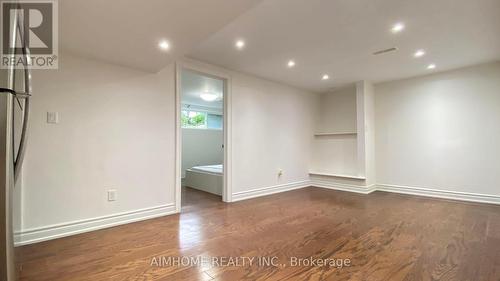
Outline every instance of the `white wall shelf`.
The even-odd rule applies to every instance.
[[[357,135],[357,133],[355,132],[327,132],[323,133],[316,133],[313,135],[317,137],[322,136],[334,136],[351,135]]]
[[[357,176],[349,175],[335,174],[323,172],[318,172],[310,171],[309,173],[310,175],[323,176],[341,178],[351,179],[360,180],[366,180],[366,177]]]

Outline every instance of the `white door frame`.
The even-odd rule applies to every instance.
[[[181,109],[181,70],[186,69],[199,73],[203,75],[210,76],[224,81],[224,95],[223,100],[224,104],[223,115],[223,138],[224,150],[223,183],[222,200],[225,202],[232,202],[232,188],[231,173],[232,169],[231,136],[231,78],[229,74],[198,62],[184,61],[177,61],[175,67],[175,99],[176,107],[175,116],[176,120],[175,175],[175,204],[176,212],[181,212],[181,173],[182,169],[181,165],[182,153]]]

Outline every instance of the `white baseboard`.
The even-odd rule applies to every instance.
[[[344,191],[357,193],[364,194],[369,194],[374,191],[376,186],[374,185],[366,186],[349,184],[333,182],[331,181],[326,181],[314,179],[311,181],[311,185],[317,187],[330,189]]]
[[[445,190],[441,189],[436,189],[416,187],[386,184],[375,184],[367,186],[356,185],[313,179],[311,181],[311,186],[330,189],[345,191],[363,194],[369,194],[375,191],[380,191],[412,195],[429,197],[446,199],[463,201],[481,203],[500,204],[500,196],[496,195],[492,195],[472,193]]]
[[[500,204],[500,196],[496,195],[491,195],[471,193],[454,191],[450,191],[439,189],[434,189],[418,187],[403,186],[399,185],[381,184],[377,184],[376,189],[382,191],[396,193],[429,197],[448,199],[472,202],[483,203],[496,204]]]
[[[232,194],[232,202],[234,202],[249,199],[268,195],[298,189],[311,186],[311,181],[307,180],[305,181],[295,182],[286,184],[278,185],[267,187],[255,189],[247,191],[237,192]]]
[[[15,246],[20,246],[45,241],[63,237],[110,227],[168,215],[176,213],[176,212],[174,203],[160,206],[115,214],[106,216],[53,225],[42,227],[23,230],[14,234]]]
[[[381,191],[404,194],[430,197],[464,201],[481,203],[500,204],[500,196],[452,191],[426,188],[384,184],[379,184],[368,186],[363,186],[341,183],[336,183],[314,179],[310,181],[309,180],[255,189],[241,192],[233,193],[233,202],[249,199],[311,186],[330,189],[352,192],[363,194],[369,194],[377,190]],[[15,245],[20,246],[54,239],[77,234],[106,228],[168,215],[176,213],[175,204],[171,203],[165,205],[128,212],[120,213],[112,215],[77,221],[24,230],[14,234]]]

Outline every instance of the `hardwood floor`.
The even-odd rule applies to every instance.
[[[186,190],[186,202],[183,213],[60,239],[17,248],[21,269],[20,274],[21,280],[270,280],[493,280],[500,281],[500,206],[465,203],[377,192],[366,196],[311,187],[230,204],[222,203],[218,197],[191,190]],[[200,266],[158,266],[161,257],[194,257],[200,255],[212,257],[218,262],[223,257],[277,257],[283,266],[261,266],[255,262],[250,266],[214,266],[207,264]],[[345,262],[349,259],[352,265],[341,268],[330,266],[290,266],[290,257],[322,259],[330,258]]]
[[[222,197],[217,195],[197,190],[192,188],[186,187],[182,187],[182,193],[181,197],[182,201],[181,205],[182,207],[182,213],[193,211],[200,211],[221,205],[222,201]]]

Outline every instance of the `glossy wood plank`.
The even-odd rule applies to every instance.
[[[500,280],[500,206],[468,203],[376,192],[369,195],[361,195],[312,187],[225,205],[220,197],[187,188],[183,195],[183,213],[17,248],[21,280],[274,280]],[[151,266],[152,261],[158,257],[200,255],[214,257],[277,257],[284,266],[237,266],[227,267],[210,265],[200,266]],[[290,266],[290,257],[312,258],[349,258],[353,265],[341,269],[328,266]]]

